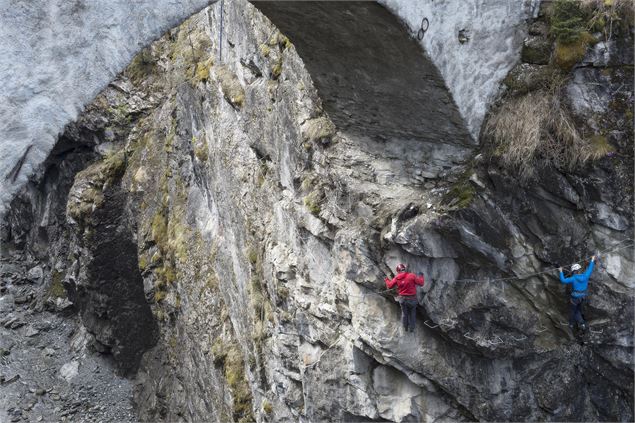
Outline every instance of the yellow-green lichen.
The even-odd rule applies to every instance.
[[[303,140],[309,143],[320,142],[324,145],[329,143],[336,133],[336,128],[332,121],[327,116],[321,116],[316,118],[308,120],[302,124],[301,128]]]
[[[146,255],[142,255],[139,257],[138,266],[140,271],[142,272],[146,270],[148,266],[148,259]]]
[[[213,62],[212,57],[202,62],[198,62],[196,65],[196,68],[194,76],[194,81],[199,82],[204,82],[208,80],[211,67],[213,66]]]
[[[264,44],[261,44],[259,48],[261,53],[265,58],[269,56],[270,54],[270,50],[269,46],[263,43]]]
[[[225,99],[235,108],[240,108],[244,105],[245,99],[245,92],[236,75],[231,72],[226,66],[218,66],[216,69],[216,73]]]
[[[151,47],[147,47],[135,56],[125,72],[134,82],[141,82],[151,74],[156,69],[156,60],[153,56]]]
[[[596,42],[595,38],[587,32],[583,32],[574,41],[570,42],[557,41],[553,58],[555,64],[562,69],[566,71],[570,70],[579,62],[584,58],[588,47]]]
[[[598,134],[590,137],[591,151],[592,159],[596,160],[604,157],[610,153],[614,151],[614,147],[608,142],[608,138],[604,135]]]
[[[52,271],[52,278],[51,283],[49,287],[48,292],[49,297],[58,298],[66,298],[66,291],[63,285],[64,273],[56,270]]]
[[[208,160],[209,156],[208,150],[208,146],[204,138],[203,138],[197,142],[194,147],[194,152],[195,156],[198,160],[202,162],[206,162]]]
[[[103,204],[104,198],[104,191],[109,186],[113,184],[121,178],[125,171],[127,162],[125,153],[123,149],[118,151],[109,153],[100,161],[79,172],[75,178],[76,182],[69,196],[69,200],[67,204],[67,214],[80,223],[91,214],[94,209],[98,208]]]
[[[321,203],[323,202],[324,196],[320,190],[315,190],[317,191],[313,191],[303,198],[303,202],[306,207],[312,214],[317,216],[321,211]]]
[[[155,291],[154,296],[154,301],[158,303],[162,301],[166,298],[167,294],[167,292],[165,291]]]
[[[282,70],[282,59],[280,58],[279,60],[275,62],[271,69],[271,71],[270,75],[271,79],[276,80],[281,76]]]
[[[214,359],[214,364],[223,367],[223,374],[231,392],[232,400],[232,416],[234,421],[243,422],[249,422],[254,420],[252,412],[252,396],[249,384],[245,374],[245,365],[240,347],[235,342],[226,343],[219,337],[214,342],[212,346],[212,352]]]
[[[471,204],[475,197],[476,193],[475,188],[465,175],[463,178],[453,185],[449,191],[445,195],[443,201],[446,204],[450,207],[461,209],[465,208]]]
[[[272,405],[267,399],[263,400],[262,407],[263,412],[267,414],[272,414],[273,410],[273,406]]]

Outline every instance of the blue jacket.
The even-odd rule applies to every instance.
[[[562,271],[559,275],[561,283],[566,284],[572,283],[573,289],[571,295],[574,298],[578,298],[586,296],[586,292],[588,285],[589,279],[594,267],[594,261],[591,261],[585,272],[581,274],[575,274],[570,277],[565,278]]]

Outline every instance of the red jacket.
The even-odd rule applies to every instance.
[[[394,287],[396,284],[398,287],[398,294],[402,296],[411,296],[416,295],[416,285],[424,286],[424,276],[416,276],[415,274],[406,272],[402,272],[397,274],[392,280],[385,278],[386,285],[389,289]]]

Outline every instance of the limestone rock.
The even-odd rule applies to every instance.
[[[59,371],[59,376],[65,380],[70,383],[73,379],[77,376],[79,367],[79,362],[75,360],[67,363],[62,366]]]

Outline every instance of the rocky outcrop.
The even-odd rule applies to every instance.
[[[39,179],[58,136],[69,122],[76,120],[81,111],[130,61],[133,56],[167,30],[216,0],[158,1],[140,1],[133,4],[119,0],[107,4],[86,0],[78,0],[71,3],[60,1],[14,7],[7,3],[0,6],[2,21],[0,32],[4,53],[0,60],[4,82],[0,90],[0,118],[4,142],[0,146],[0,215],[4,215],[18,190],[26,185],[32,176]],[[471,134],[476,138],[490,99],[498,89],[498,84],[514,61],[519,50],[521,37],[517,34],[535,1],[511,3],[501,0],[452,0],[440,5],[420,5],[407,0],[392,0],[385,2],[395,15],[407,22],[416,33],[424,16],[432,23],[422,43],[441,73],[467,122]],[[467,31],[473,40],[467,45],[457,43],[457,33]],[[309,22],[304,32],[309,33],[324,27],[320,22]],[[225,38],[223,49],[232,48]],[[474,15],[485,18],[473,20]]]
[[[75,176],[68,201],[60,196],[71,259],[53,256],[87,327],[103,352],[112,352],[122,369],[133,370],[139,358],[135,402],[140,420],[294,421],[299,420],[627,420],[633,418],[632,255],[632,156],[627,152],[633,141],[624,119],[632,107],[632,85],[610,95],[611,101],[626,92],[625,109],[600,111],[590,119],[576,92],[593,90],[584,66],[574,69],[562,92],[583,133],[595,126],[606,133],[612,150],[571,168],[545,156],[540,169],[529,178],[510,168],[487,135],[477,147],[459,122],[454,104],[448,100],[432,114],[403,121],[407,133],[433,132],[454,139],[446,146],[427,136],[398,138],[395,127],[365,120],[370,101],[347,109],[345,99],[355,105],[355,92],[339,90],[319,71],[322,61],[310,48],[317,42],[326,63],[337,60],[334,46],[345,45],[346,28],[333,27],[328,40],[292,35],[296,20],[286,21],[282,12],[261,9],[290,29],[285,36],[253,5],[240,0],[225,6],[224,36],[229,45],[220,64],[215,54],[220,12],[213,8],[194,16],[155,44],[125,72],[149,98],[146,112],[131,115],[102,158]],[[555,268],[597,251],[604,251],[591,283],[591,301],[587,309],[591,332],[577,338],[566,331],[566,289],[556,280]],[[426,275],[427,284],[419,291],[417,331],[408,335],[401,330],[399,306],[382,282],[399,261]],[[430,76],[418,89],[438,99],[451,98],[424,58],[413,60],[413,70]],[[508,104],[538,88],[510,89],[500,98],[492,117]],[[361,2],[367,21],[386,19],[385,12]],[[394,37],[395,51],[415,51],[410,39]],[[512,73],[525,81],[524,68],[549,65],[526,63]],[[355,64],[332,66],[334,80]],[[132,321],[131,334],[124,333],[122,321]],[[330,102],[325,93],[339,93],[342,97]],[[8,233],[34,236],[17,227]],[[399,22],[384,20],[388,32]],[[328,11],[312,9],[306,16]]]
[[[76,239],[71,254],[74,259],[66,276],[70,300],[79,308],[84,327],[95,337],[95,348],[102,352],[110,352],[122,373],[136,372],[143,353],[156,343],[157,327],[144,294],[135,240],[135,227],[127,208],[128,193],[121,189],[120,180],[126,165],[124,151],[113,154],[102,162],[91,166],[77,175],[67,205],[67,213],[74,226]]]

